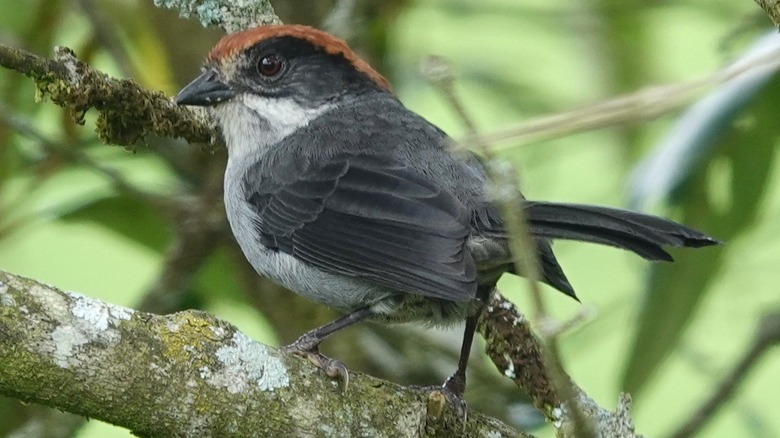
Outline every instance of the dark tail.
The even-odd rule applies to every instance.
[[[587,205],[526,201],[526,212],[532,234],[539,237],[582,241],[608,245],[632,251],[649,260],[660,260],[671,261],[672,257],[664,250],[662,246],[681,247],[702,247],[720,243],[718,240],[695,230],[663,218],[621,209]]]

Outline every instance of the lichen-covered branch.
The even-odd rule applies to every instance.
[[[269,24],[280,24],[281,22],[275,14],[272,6],[268,0],[246,0],[238,2],[234,0],[153,0],[156,6],[178,10],[182,17],[194,16],[205,26],[220,26],[228,32],[234,32],[252,27]]]
[[[560,396],[551,376],[549,367],[545,362],[541,340],[533,333],[530,323],[517,309],[515,305],[496,292],[492,298],[480,320],[478,331],[486,339],[486,352],[500,373],[513,380],[518,387],[527,392],[536,407],[543,411],[548,420],[559,430],[559,436],[568,437],[577,437],[579,428],[571,415],[571,410]],[[631,401],[629,395],[621,395],[616,411],[612,412],[600,407],[573,382],[569,380],[568,384],[572,388],[578,408],[587,416],[601,436],[621,438],[637,438],[630,415]]]
[[[53,59],[47,59],[24,50],[0,44],[0,66],[17,71],[31,78],[36,82],[40,97],[48,97],[58,105],[68,109],[77,123],[84,124],[84,114],[91,108],[98,110],[97,133],[104,142],[133,148],[151,134],[163,137],[184,138],[190,143],[220,146],[222,141],[203,111],[182,108],[174,104],[169,97],[160,92],[146,90],[133,81],[116,79],[93,69],[79,60],[71,50],[63,47],[56,48]],[[183,17],[194,16],[205,25],[218,25],[229,32],[265,24],[280,24],[268,0],[248,0],[240,2],[225,0],[155,0],[156,6],[177,9]]]
[[[234,327],[203,312],[188,311],[165,316],[151,315],[56,289],[9,273],[0,272],[0,379],[0,393],[29,402],[38,403],[123,426],[142,436],[293,436],[329,434],[333,436],[517,436],[518,432],[492,419],[474,413],[463,419],[424,392],[408,389],[363,375],[353,375],[346,391],[302,358],[284,355],[243,335]]]
[[[92,107],[99,112],[96,130],[104,142],[133,148],[151,134],[163,137],[185,138],[188,142],[214,146],[221,144],[221,138],[203,113],[177,106],[169,97],[160,92],[144,89],[132,80],[115,79],[90,67],[79,60],[71,50],[63,47],[56,48],[53,59],[47,59],[21,49],[0,45],[0,66],[19,72],[33,79],[36,83],[40,97],[49,98],[56,104],[69,110],[76,123],[83,124],[85,113]]]

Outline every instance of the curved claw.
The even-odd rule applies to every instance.
[[[345,365],[341,362],[327,357],[318,352],[309,352],[304,353],[308,360],[317,367],[324,371],[327,376],[334,379],[340,379],[343,383],[342,390],[346,391],[349,384],[349,373]]]
[[[348,370],[344,364],[337,360],[329,358],[320,353],[317,346],[306,345],[306,343],[300,343],[299,340],[287,346],[282,347],[281,350],[287,353],[290,353],[305,357],[310,363],[324,371],[327,376],[334,379],[338,379],[342,381],[342,390],[346,391],[349,384],[349,374]]]

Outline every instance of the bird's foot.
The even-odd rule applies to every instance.
[[[349,383],[349,373],[345,365],[341,362],[337,360],[329,358],[318,351],[319,342],[310,339],[305,335],[292,343],[281,348],[281,351],[294,354],[305,357],[311,363],[325,372],[325,374],[334,379],[338,379],[342,381],[342,388],[345,392]]]

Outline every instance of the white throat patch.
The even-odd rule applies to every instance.
[[[213,112],[223,132],[230,156],[235,157],[244,156],[254,151],[274,145],[298,129],[307,125],[321,114],[330,109],[332,105],[325,105],[315,109],[303,107],[291,98],[271,98],[248,94],[242,94],[237,96],[231,101],[218,105]]]

